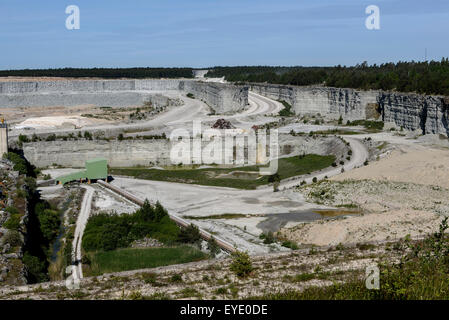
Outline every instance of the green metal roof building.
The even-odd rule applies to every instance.
[[[63,185],[67,183],[72,181],[83,180],[88,180],[89,182],[92,180],[96,180],[100,179],[107,180],[108,176],[107,159],[101,158],[97,158],[95,159],[87,160],[85,164],[86,169],[81,171],[72,173],[67,175],[56,178],[56,182]]]

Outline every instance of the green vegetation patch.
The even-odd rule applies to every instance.
[[[349,120],[347,123],[348,126],[364,126],[367,130],[371,132],[375,132],[382,131],[384,127],[384,122],[382,121],[359,120],[358,120],[355,120],[351,122]]]
[[[130,176],[140,179],[175,182],[184,183],[235,188],[240,189],[254,189],[258,186],[270,183],[270,176],[264,176],[256,180],[241,179],[235,178],[216,178],[216,176],[236,171],[258,171],[261,166],[245,166],[247,167],[229,168],[209,168],[193,170],[163,170],[140,168],[113,168],[110,170],[111,174]],[[281,180],[291,177],[305,174],[320,170],[329,167],[336,159],[334,155],[323,156],[314,154],[311,154],[279,159],[278,166],[278,175]]]
[[[164,248],[156,248],[134,249],[130,248],[111,251],[103,251],[93,252],[88,255],[91,262],[91,269],[92,275],[98,275],[106,273],[149,268],[153,268],[161,266],[171,265],[203,260],[209,256],[193,246],[183,245],[183,246]]]
[[[89,218],[83,237],[82,245],[84,250],[89,251],[103,250],[106,251],[129,246],[135,240],[141,239],[148,236],[167,244],[176,242],[180,231],[177,225],[170,219],[166,210],[158,203],[154,207],[146,200],[142,207],[132,214],[99,214]]]
[[[34,170],[33,166],[26,161],[23,157],[18,154],[14,152],[8,152],[3,155],[3,158],[5,158],[13,163],[13,170],[17,171],[21,174],[31,176],[35,176],[34,174]]]
[[[353,135],[362,134],[365,132],[359,132],[350,130],[338,129],[328,129],[330,130],[326,130],[310,131],[308,134],[309,136],[314,135]],[[308,133],[302,133],[302,135],[306,135]],[[296,135],[301,135],[297,133],[296,133]]]
[[[248,217],[248,215],[242,214],[232,214],[231,213],[227,214],[212,215],[206,216],[185,216],[182,218],[193,220],[201,220],[220,219],[237,219],[244,218]]]
[[[292,112],[292,106],[288,103],[287,102],[282,100],[283,101],[278,101],[284,105],[284,109],[283,109],[279,112],[279,116],[286,117],[294,116],[295,114],[293,110]]]

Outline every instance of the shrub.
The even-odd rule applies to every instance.
[[[18,138],[18,140],[20,144],[29,142],[29,140],[27,136],[22,134],[20,134]]]
[[[201,240],[199,229],[198,227],[192,224],[190,224],[187,228],[183,228],[180,232],[178,237],[178,241],[185,243],[198,244]]]
[[[299,248],[297,244],[291,241],[287,241],[289,240],[282,242],[282,246],[288,248],[292,249],[293,250],[298,250]]]
[[[340,116],[338,120],[338,125],[341,125],[343,123],[343,119],[341,115]]]
[[[211,237],[209,241],[208,240],[208,245],[207,247],[210,252],[211,256],[215,257],[220,251],[220,248],[214,237]]]
[[[19,212],[17,208],[10,206],[6,208],[5,211],[11,214],[18,214]]]
[[[274,236],[273,231],[272,233],[271,231],[266,234],[262,234],[260,237],[264,240],[264,244],[271,244],[275,242],[276,240]]]
[[[268,181],[269,183],[280,182],[281,178],[280,180],[280,177],[278,173],[271,175],[268,177]]]
[[[59,231],[59,228],[61,221],[59,212],[56,210],[52,210],[48,204],[44,202],[40,202],[35,207],[35,212],[38,218],[41,232],[47,241],[50,242],[54,240],[57,236]]]
[[[45,261],[41,261],[38,257],[32,255],[27,252],[24,255],[22,260],[26,267],[27,268],[29,280],[30,280],[35,283],[38,282],[43,282],[48,280],[48,277],[46,273],[46,265]]]
[[[182,276],[179,274],[175,274],[170,278],[170,282],[175,283],[179,283],[183,281]]]
[[[312,180],[313,183],[316,183],[318,181],[317,177],[314,177]]]
[[[226,287],[219,287],[221,288],[217,288],[215,291],[216,294],[221,295],[225,295],[229,292],[228,291]]]
[[[85,265],[91,265],[91,261],[88,255],[84,254],[83,254],[81,259],[81,263]]]
[[[12,246],[10,247],[15,247],[21,245],[22,241],[22,240],[21,236],[19,232],[15,230],[9,230],[4,237],[4,243],[8,243]]]
[[[17,231],[19,229],[20,225],[21,216],[18,214],[12,214],[8,219],[3,225],[6,229],[13,230]]]
[[[55,141],[56,139],[56,135],[54,134],[52,134],[48,136],[47,137],[45,140],[46,141]]]
[[[239,251],[235,251],[237,252],[232,253],[232,262],[229,269],[239,277],[243,278],[249,276],[249,275],[253,270],[252,263],[248,253]]]
[[[86,131],[84,133],[84,138],[88,140],[93,140],[92,135],[90,132]]]

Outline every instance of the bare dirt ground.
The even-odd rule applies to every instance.
[[[411,146],[400,146],[394,151],[380,161],[372,163],[368,166],[347,172],[331,179],[335,181],[341,181],[349,179],[353,179],[357,180],[364,179],[369,179],[379,181],[393,181],[432,185],[449,188],[449,149],[445,148],[432,148],[416,144]]]
[[[60,106],[48,107],[28,107],[6,108],[2,109],[1,114],[8,122],[12,124],[17,123],[24,121],[29,118],[35,118],[51,116],[57,117],[58,116],[79,116],[85,113],[92,113],[92,110],[96,107],[89,105],[79,105],[81,106],[67,107]]]
[[[401,145],[395,150],[380,160],[371,164],[334,177],[327,181],[297,189],[309,201],[328,205],[350,207],[357,207],[365,214],[324,222],[314,222],[306,224],[299,224],[291,228],[285,228],[281,230],[280,235],[303,244],[330,245],[340,243],[355,243],[367,241],[378,241],[402,238],[409,234],[413,237],[420,237],[436,230],[443,216],[449,215],[449,149],[441,148],[434,148],[415,143]]]

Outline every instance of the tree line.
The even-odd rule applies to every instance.
[[[223,77],[230,82],[264,82],[278,84],[303,86],[312,85],[318,85],[342,88],[349,88],[365,90],[380,90],[404,92],[415,92],[421,94],[449,95],[449,59],[443,57],[441,61],[419,62],[404,62],[377,64],[370,65],[366,62],[353,66],[315,67],[246,66],[236,67],[214,67],[205,77]]]
[[[86,77],[115,79],[120,78],[193,78],[193,68],[61,68],[59,69],[34,69],[12,70],[0,70],[0,77],[14,76],[27,77],[58,77],[81,78]]]

